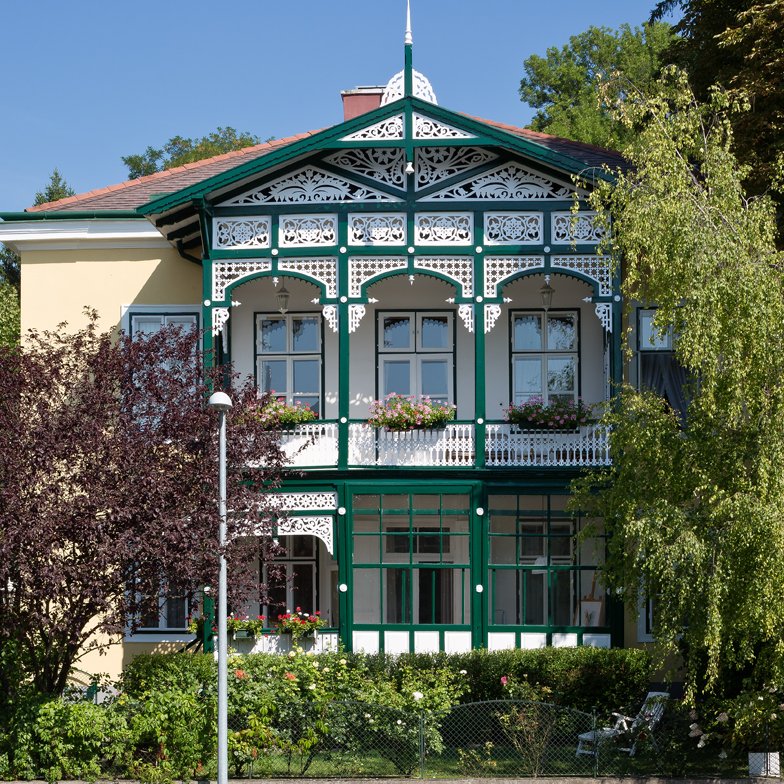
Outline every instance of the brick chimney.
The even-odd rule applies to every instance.
[[[385,87],[383,86],[359,86],[351,90],[341,91],[344,113],[344,122],[357,116],[371,111],[378,108],[381,104],[381,100]]]

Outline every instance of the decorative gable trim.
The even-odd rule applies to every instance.
[[[499,156],[482,148],[470,146],[441,147],[421,147],[416,150],[416,189],[418,190],[432,186],[441,181],[464,173],[483,164],[491,162]]]
[[[413,115],[413,135],[415,139],[470,139],[477,137],[454,126],[415,112]]]
[[[243,206],[263,204],[304,204],[369,201],[382,202],[396,201],[390,195],[312,166],[307,166],[295,172],[285,175],[232,198],[217,206]]]
[[[509,162],[473,178],[468,179],[425,197],[421,201],[477,201],[560,200],[568,199],[576,189],[567,183],[552,179],[531,170],[515,162]]]
[[[400,148],[383,147],[385,148],[359,148],[340,151],[327,157],[324,161],[359,175],[367,177],[388,186],[403,190],[406,186],[404,169],[405,163],[405,151]]]
[[[403,114],[383,119],[383,120],[361,129],[341,138],[340,141],[346,142],[355,141],[370,141],[403,139],[404,135],[403,128]]]

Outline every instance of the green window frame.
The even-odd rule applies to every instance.
[[[547,495],[522,495],[491,493],[488,500],[488,622],[490,627],[503,628],[512,627],[540,631],[578,627],[607,626],[604,596],[597,586],[596,571],[604,557],[604,535],[588,538],[579,536],[587,523],[581,516],[565,510],[567,496]]]
[[[471,593],[470,588],[470,493],[401,492],[391,489],[383,494],[357,493],[352,496],[352,525],[353,615],[355,628],[369,625],[375,628],[465,626],[470,624]]]

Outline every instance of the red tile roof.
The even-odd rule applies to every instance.
[[[309,131],[305,133],[252,146],[117,184],[27,208],[26,212],[59,211],[77,211],[132,210],[148,202],[156,195],[175,192],[233,168],[247,161],[257,159],[280,148],[316,134],[321,131]],[[585,163],[589,167],[600,166],[605,163],[611,166],[622,166],[624,161],[619,153],[599,147],[477,117],[472,117],[479,121]]]

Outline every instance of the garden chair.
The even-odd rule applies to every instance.
[[[663,716],[666,701],[670,698],[667,692],[649,692],[646,697],[640,710],[634,718],[618,713],[612,713],[616,720],[612,727],[605,727],[579,734],[576,755],[597,755],[599,745],[622,735],[628,736],[631,741],[630,745],[618,748],[631,756],[635,755],[637,742],[643,732],[656,748],[656,742],[653,736],[653,732]]]

